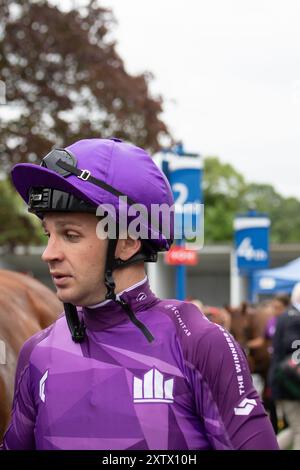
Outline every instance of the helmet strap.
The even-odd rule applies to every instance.
[[[115,254],[118,238],[115,239],[109,239],[106,258],[104,280],[107,290],[105,298],[113,301],[119,304],[127,314],[131,322],[142,332],[149,342],[153,342],[154,338],[151,333],[144,324],[137,319],[129,304],[122,299],[117,299],[115,292],[115,282],[113,278],[113,270],[122,267],[138,262],[147,260],[155,262],[157,254],[155,253],[150,254],[143,251],[135,254],[129,259],[125,261],[115,258]],[[68,326],[72,336],[72,340],[77,343],[83,342],[85,337],[85,326],[83,320],[79,320],[77,309],[75,305],[65,302],[64,307]]]
[[[149,256],[142,252],[137,253],[129,259],[125,261],[115,258],[116,244],[117,246],[118,238],[115,239],[109,239],[106,259],[105,272],[105,283],[107,290],[105,298],[112,300],[117,303],[121,306],[128,316],[131,322],[140,329],[149,342],[153,342],[154,338],[151,333],[143,323],[138,320],[134,313],[129,304],[122,299],[118,299],[115,293],[115,283],[113,277],[113,270],[120,267],[124,267],[137,262],[144,261]]]
[[[115,255],[116,247],[118,242],[118,238],[113,239],[109,239],[108,241],[108,245],[106,257],[105,271],[104,280],[107,290],[106,294],[105,299],[115,300],[116,299],[115,288],[115,284],[112,273],[115,267]]]
[[[72,340],[76,343],[81,343],[84,341],[85,335],[85,326],[83,320],[79,320],[78,314],[76,306],[70,303],[64,303],[64,306],[65,314],[67,322],[72,338]]]
[[[134,263],[141,262],[157,262],[157,252],[153,251],[147,244],[148,243],[143,241],[143,245],[142,250],[135,254],[127,260],[123,260],[119,258],[115,258],[115,254],[116,248],[118,242],[118,238],[114,239],[108,239],[108,245],[106,259],[105,271],[104,280],[107,290],[106,294],[105,299],[116,300],[115,287],[115,283],[113,277],[113,271],[117,268],[126,267]],[[117,234],[119,233],[118,226],[116,227]]]

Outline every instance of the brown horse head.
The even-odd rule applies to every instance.
[[[57,298],[54,292],[35,279],[29,276],[11,271],[5,270],[0,270],[0,338],[2,355],[0,365],[0,443],[4,431],[8,423],[12,404],[14,385],[14,380],[18,356],[20,349],[26,340],[35,333],[48,326],[57,319],[58,315],[63,309],[62,305]]]

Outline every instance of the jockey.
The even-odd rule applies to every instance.
[[[18,363],[12,419],[4,437],[3,449],[221,449],[278,449],[276,439],[268,418],[252,382],[244,353],[228,332],[222,326],[213,324],[191,303],[157,298],[151,290],[147,279],[144,262],[156,262],[158,252],[169,250],[173,240],[173,197],[168,181],[144,150],[114,138],[81,140],[63,149],[54,149],[44,157],[40,166],[32,164],[17,164],[12,171],[14,185],[29,207],[42,221],[49,242],[42,256],[49,267],[59,298],[64,304],[64,314],[53,325],[30,338],[22,348]],[[156,220],[152,216],[153,205],[169,209]]]

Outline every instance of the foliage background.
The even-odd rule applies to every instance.
[[[115,136],[132,142],[154,153],[163,145],[170,145],[174,142],[167,125],[160,117],[164,103],[160,96],[152,97],[148,87],[153,77],[149,71],[135,76],[128,74],[122,58],[117,54],[113,34],[115,22],[112,12],[100,6],[99,2],[92,0],[84,8],[63,12],[44,0],[0,0],[0,77],[6,88],[6,105],[0,107],[0,191],[0,245],[12,248],[18,244],[38,244],[44,242],[35,216],[27,215],[25,206],[10,184],[9,173],[13,164],[20,162],[37,163],[54,146],[62,147],[82,138]],[[271,241],[279,243],[298,242],[300,238],[300,202],[295,198],[284,198],[270,185],[250,183],[230,165],[222,162],[216,157],[206,157],[204,171],[205,223],[205,243],[231,242],[233,219],[236,213],[252,208],[269,214],[272,222]]]

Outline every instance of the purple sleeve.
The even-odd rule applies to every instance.
[[[12,412],[11,420],[3,439],[3,450],[30,450],[35,449],[34,429],[35,423],[35,410],[30,388],[30,368],[27,362],[28,356],[28,341],[23,347],[19,356],[16,375],[15,388]]]
[[[255,450],[278,450],[277,440],[270,421],[254,387],[246,358],[242,350],[229,333],[223,328],[214,324],[201,339],[197,348],[197,353],[193,361],[196,366],[194,380],[195,398],[198,410],[204,418],[208,435],[214,449]]]

